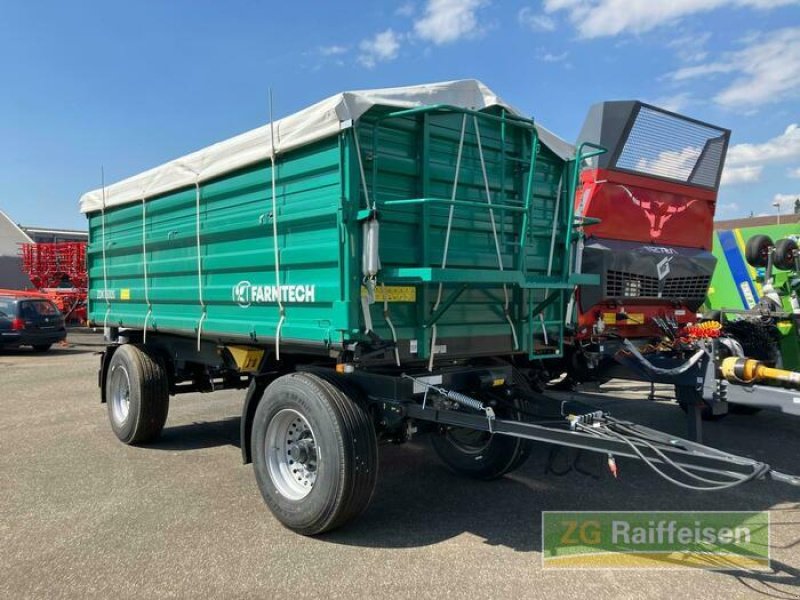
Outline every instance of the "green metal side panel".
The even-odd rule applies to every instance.
[[[199,206],[200,266],[198,262],[196,192],[194,188],[91,215],[89,221],[88,267],[90,280],[89,317],[91,321],[135,328],[155,328],[195,335],[205,310],[202,328],[204,336],[240,337],[258,342],[274,338],[280,316],[276,302],[268,296],[276,283],[272,228],[271,173],[269,163],[257,165],[201,185]],[[337,337],[336,331],[349,329],[347,310],[342,310],[343,284],[341,277],[343,257],[338,218],[343,194],[339,140],[335,137],[282,156],[276,167],[278,230],[282,287],[286,285],[285,320],[281,333],[282,339],[321,344]],[[106,276],[110,302],[103,296]],[[103,238],[107,265],[103,270]],[[202,304],[198,286],[202,285]]]
[[[548,341],[557,345],[562,332],[566,294],[531,322],[529,308],[545,299],[545,286],[522,289],[517,285],[490,284],[491,279],[510,278],[515,271],[527,278],[550,276],[562,284],[564,234],[570,206],[563,197],[556,215],[556,198],[565,162],[540,145],[533,175],[527,236],[522,240],[523,216],[532,148],[530,131],[495,122],[479,121],[481,144],[493,204],[515,207],[521,211],[494,209],[494,228],[487,199],[474,120],[467,118],[456,199],[451,226],[446,264],[442,270],[450,205],[442,202],[403,204],[402,200],[426,198],[448,199],[452,197],[462,120],[462,114],[423,114],[383,120],[375,133],[375,119],[382,113],[374,110],[361,121],[357,129],[365,165],[370,202],[374,202],[380,218],[382,274],[377,279],[388,286],[415,286],[416,302],[393,302],[387,307],[402,350],[419,358],[429,357],[432,332],[431,322],[437,301],[439,282],[443,282],[442,305],[455,298],[437,322],[437,347],[446,354],[459,354],[459,348],[468,348],[470,353],[493,353],[530,352],[534,334],[541,336],[543,326],[551,332]],[[375,330],[382,339],[391,339],[391,331],[384,316],[384,305],[379,301],[370,308]],[[509,316],[517,335],[517,348],[505,310],[505,292],[509,295]],[[503,269],[499,269],[494,234],[496,229]],[[362,194],[361,207],[367,202]]]
[[[530,121],[518,126],[507,120],[480,119],[480,143],[494,211],[489,209],[473,116],[468,116],[446,264],[442,270],[450,205],[438,201],[415,203],[421,198],[451,199],[462,121],[462,113],[424,113],[386,119],[389,109],[375,107],[355,125],[334,137],[279,156],[276,171],[280,285],[285,309],[281,340],[323,348],[355,341],[393,340],[386,314],[394,325],[403,357],[428,358],[435,323],[438,351],[447,357],[534,351],[534,337],[554,355],[561,349],[565,307],[571,288],[564,250],[572,204],[562,179],[566,163],[534,140]],[[214,340],[247,340],[259,344],[273,343],[281,317],[276,299],[270,164],[264,162],[200,185],[199,206],[194,187],[89,215],[89,319],[97,324],[173,332],[195,337],[202,323],[202,337]],[[400,292],[386,308],[381,300],[368,307],[374,331],[368,336],[362,304],[362,224],[368,198],[380,221],[380,269],[376,285]],[[440,282],[443,298],[435,312]],[[358,135],[361,161],[354,141]]]

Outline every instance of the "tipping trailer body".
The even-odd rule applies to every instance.
[[[323,126],[309,109],[275,124],[274,213],[270,129],[262,131],[260,157],[246,165],[255,152],[238,157],[238,147],[260,139],[230,140],[232,158],[222,155],[212,160],[234,166],[224,172],[208,159],[197,160],[212,176],[181,178],[173,175],[180,167],[167,165],[136,182],[123,182],[86,195],[81,204],[89,219],[89,318],[94,324],[173,334],[226,343],[242,343],[273,347],[279,336],[281,350],[326,355],[355,345],[375,350],[384,345],[386,360],[392,360],[395,340],[401,360],[427,360],[433,351],[445,358],[521,353],[554,355],[560,350],[570,273],[565,260],[572,213],[561,181],[567,165],[564,143],[516,113],[477,82],[456,82],[436,94],[427,89],[407,88],[406,96],[380,94],[357,119],[336,119],[336,127]],[[370,250],[365,229],[374,219],[378,224],[377,269],[371,275],[363,269]],[[288,144],[280,137],[286,122],[304,132],[299,144]],[[553,292],[559,296],[532,319],[531,310]],[[171,176],[179,187],[160,191]],[[448,106],[424,106],[426,98]],[[362,305],[362,294],[371,294],[369,304]],[[273,229],[277,228],[277,269]],[[435,316],[440,283],[443,288]],[[466,97],[459,107],[452,101]],[[316,126],[320,135],[307,133]]]

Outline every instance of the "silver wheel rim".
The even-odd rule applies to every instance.
[[[116,423],[121,425],[126,421],[130,410],[130,379],[126,368],[119,364],[113,371],[111,375],[111,390],[112,388],[111,401],[112,415]]]
[[[310,493],[316,480],[321,457],[313,431],[305,418],[298,412],[292,409],[282,409],[273,416],[267,427],[265,449],[266,462],[270,478],[280,494],[291,500],[300,500]]]

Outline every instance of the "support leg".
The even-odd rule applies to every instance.
[[[699,443],[702,443],[702,417],[703,403],[701,401],[697,403],[691,403],[687,405],[686,415],[687,423],[687,438],[692,441]]]

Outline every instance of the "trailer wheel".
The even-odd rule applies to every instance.
[[[745,256],[747,263],[754,267],[767,267],[770,249],[773,245],[772,239],[766,235],[755,235],[748,239],[745,248]]]
[[[675,392],[676,400],[683,411],[688,413],[688,407],[694,404],[702,404],[701,413],[701,420],[710,422],[718,421],[727,416],[727,413],[719,414],[714,414],[711,407],[704,401],[701,394],[694,386],[686,385],[675,385]]]
[[[142,348],[131,344],[126,344],[119,347],[111,358],[106,379],[106,393],[108,413],[112,429],[117,437],[126,444],[146,443],[158,437],[166,421],[169,405],[169,390],[166,370],[161,362]]]
[[[314,535],[334,529],[360,514],[369,504],[377,479],[377,443],[375,430],[367,412],[358,402],[321,377],[308,373],[293,373],[279,378],[270,384],[256,410],[251,441],[253,462],[256,479],[264,500],[276,518],[286,527],[304,535]]]
[[[431,444],[438,457],[454,473],[481,480],[494,480],[521,467],[531,454],[532,443],[527,440],[465,428],[443,426],[440,431],[431,436]],[[498,416],[508,417],[521,420],[521,416],[514,411],[506,411],[498,410]]]

